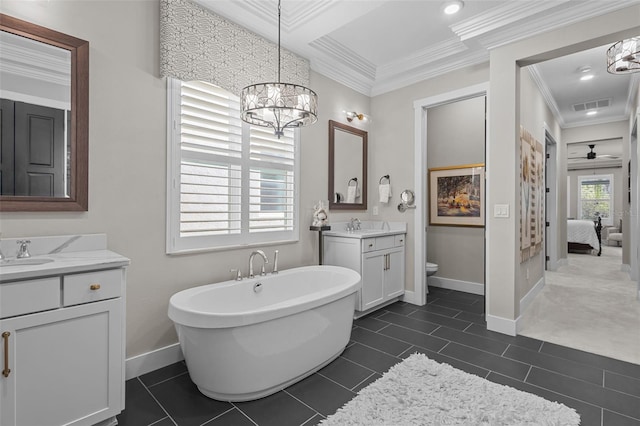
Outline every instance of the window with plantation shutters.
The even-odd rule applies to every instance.
[[[298,240],[297,207],[297,135],[290,129],[279,140],[270,129],[248,125],[240,120],[239,98],[225,90],[206,82],[184,82],[169,78],[169,101],[167,247],[169,253]]]

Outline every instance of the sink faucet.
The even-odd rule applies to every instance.
[[[20,240],[16,242],[19,244],[19,249],[16,257],[19,258],[27,258],[31,257],[31,255],[28,250],[28,245],[32,242],[29,240]]]
[[[267,257],[263,251],[261,250],[256,250],[251,253],[249,260],[249,278],[253,278],[254,277],[253,266],[253,260],[256,254],[260,255],[263,259],[263,263],[261,271],[261,275],[266,275],[265,267],[266,266],[264,265],[269,263]]]
[[[361,229],[360,227],[361,223],[359,219],[355,218],[351,218],[349,223],[346,225],[346,229],[348,232],[352,232],[356,230],[360,230]]]

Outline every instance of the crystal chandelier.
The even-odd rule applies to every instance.
[[[607,51],[607,72],[614,74],[624,74],[640,71],[640,37],[634,37],[626,40],[619,41],[612,45]]]
[[[265,127],[271,127],[278,138],[284,135],[284,128],[296,128],[312,124],[317,121],[317,94],[309,88],[294,84],[280,82],[281,62],[280,48],[281,4],[278,0],[278,83],[261,83],[250,85],[242,89],[240,100],[241,104],[241,119],[247,123]]]

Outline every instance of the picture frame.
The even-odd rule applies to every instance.
[[[437,226],[485,227],[485,170],[484,163],[445,167],[429,168],[429,224]]]

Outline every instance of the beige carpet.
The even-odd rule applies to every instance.
[[[604,246],[601,257],[584,254],[569,254],[567,265],[559,267],[557,271],[547,271],[545,286],[522,316],[522,335],[629,362],[640,364],[640,303],[636,298],[637,284],[629,279],[628,273],[621,271],[621,248]]]

